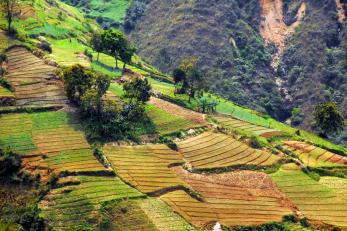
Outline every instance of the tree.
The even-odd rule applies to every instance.
[[[344,119],[336,103],[332,102],[328,102],[326,103],[322,103],[317,105],[315,109],[315,125],[320,129],[322,136],[326,137],[330,134],[337,134],[341,132],[343,130],[344,126]]]
[[[10,36],[11,32],[11,26],[13,19],[13,18],[15,14],[15,9],[18,4],[18,0],[1,0],[2,4],[4,8],[8,24],[8,33]]]
[[[126,46],[127,42],[124,35],[121,31],[113,29],[109,29],[111,30],[106,30],[102,35],[102,39],[104,46],[105,50],[111,55],[115,58],[116,62],[116,68],[118,68],[118,57],[120,52],[122,48]]]
[[[135,78],[135,79],[125,84],[124,84],[123,88],[125,92],[124,97],[130,99],[130,103],[132,104],[134,99],[136,104],[143,103],[147,102],[150,98],[151,86],[146,78],[143,80],[139,78]]]
[[[123,62],[123,66],[122,70],[124,74],[125,68],[127,63],[130,63],[134,54],[136,50],[136,49],[133,45],[128,42],[126,42],[125,46],[122,47],[119,52],[120,57]]]
[[[68,99],[73,103],[77,105],[81,105],[82,99],[87,93],[91,94],[92,91],[100,102],[102,97],[103,97],[110,85],[110,79],[108,76],[96,74],[90,70],[85,68],[79,64],[73,66],[69,68],[64,69],[61,74],[64,80],[64,86]]]
[[[181,83],[181,87],[180,92],[184,93],[188,92],[187,93],[189,97],[189,103],[191,100],[191,98],[195,98],[196,93],[200,91],[205,89],[205,85],[204,78],[201,72],[198,68],[197,64],[199,60],[195,57],[190,57],[192,58],[185,59],[181,62],[180,67],[175,70],[174,77],[175,83]]]
[[[104,49],[104,44],[102,39],[102,35],[98,33],[94,33],[92,36],[91,40],[91,44],[94,51],[97,52],[97,61],[99,61],[99,57],[100,51],[101,53]]]

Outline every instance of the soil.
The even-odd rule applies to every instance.
[[[229,197],[233,191],[232,197],[238,197],[245,200],[253,200],[257,197],[271,197],[276,198],[279,203],[283,206],[291,209],[296,214],[300,214],[296,206],[288,199],[285,196],[276,186],[268,175],[262,172],[257,171],[241,170],[227,173],[217,174],[196,174],[188,172],[181,167],[170,168],[187,183],[191,185],[196,191],[201,192],[203,197],[211,197],[216,198],[221,197]],[[225,194],[223,194],[223,187],[225,187]],[[208,187],[209,183],[212,187]]]
[[[202,124],[206,124],[205,114],[204,116],[204,114],[189,110],[174,104],[155,97],[151,97],[149,103],[158,107],[166,111],[171,114],[181,117],[196,123]]]
[[[346,18],[345,12],[344,10],[344,6],[346,6],[347,5],[346,3],[342,3],[341,0],[335,0],[336,2],[338,15],[339,17],[339,22],[342,23],[343,23]]]
[[[287,37],[294,33],[295,29],[300,23],[305,15],[306,9],[306,4],[307,3],[303,2],[300,7],[297,14],[297,21],[291,25],[287,26],[284,21],[283,8],[283,0],[260,0],[260,4],[262,9],[262,21],[260,27],[260,33],[264,40],[267,45],[272,42],[277,46],[278,52],[274,54],[273,59],[272,66],[277,67],[284,50],[285,46],[285,41]]]

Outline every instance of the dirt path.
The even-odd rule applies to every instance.
[[[297,14],[297,21],[288,27],[284,22],[283,9],[283,0],[260,0],[260,4],[262,8],[262,17],[263,19],[260,26],[260,33],[264,40],[267,45],[272,42],[277,46],[278,52],[273,56],[273,60],[272,65],[274,68],[278,66],[281,57],[285,46],[285,41],[287,37],[294,33],[295,29],[300,23],[305,15],[306,8],[306,4],[307,3],[303,2],[300,7]]]
[[[341,3],[341,0],[335,0],[336,2],[338,15],[339,17],[339,22],[342,23],[343,23],[346,18],[346,16],[343,8],[345,4],[346,6],[347,4],[345,3]]]
[[[149,103],[158,107],[162,109],[171,114],[182,117],[193,122],[202,124],[206,124],[205,116],[204,114],[189,110],[174,104],[155,97],[151,97]]]

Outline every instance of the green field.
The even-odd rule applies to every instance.
[[[123,22],[126,14],[126,9],[127,11],[130,1],[128,0],[117,0],[105,1],[91,0],[90,3],[90,8],[91,10],[89,14],[88,12],[88,15],[94,18],[101,17],[109,19],[114,22],[119,22],[119,23]]]
[[[75,230],[79,228],[90,228],[97,223],[100,216],[100,208],[102,203],[107,201],[142,197],[143,195],[139,192],[125,184],[116,177],[77,176],[72,179],[71,178],[65,179],[63,178],[59,180],[62,182],[77,182],[78,184],[58,188],[54,189],[41,201],[40,206],[42,210],[42,215],[50,225],[54,226],[54,230]]]
[[[301,171],[301,170],[291,166],[284,166],[277,172],[270,175],[274,181],[285,195],[297,205],[301,212],[310,219],[315,219],[330,224],[338,226],[343,228],[347,228],[347,201],[345,195],[339,194],[339,189],[332,187],[328,187],[329,183],[329,178],[324,180],[324,183],[317,182]],[[333,181],[331,185],[335,185]]]

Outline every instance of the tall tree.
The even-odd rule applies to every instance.
[[[122,48],[126,46],[127,42],[125,38],[125,35],[121,31],[113,29],[109,29],[111,30],[107,30],[102,34],[102,38],[105,50],[111,55],[115,58],[116,62],[116,68],[118,68],[118,57],[120,52]]]
[[[7,28],[9,36],[11,33],[11,27],[14,15],[15,15],[15,9],[17,5],[18,7],[19,0],[1,0],[1,4],[3,7],[5,11],[6,16],[8,24],[8,28]]]
[[[97,61],[99,61],[99,57],[100,51],[101,53],[104,49],[104,44],[102,39],[102,35],[99,33],[94,33],[92,36],[91,40],[91,44],[94,51],[97,52]]]
[[[134,54],[136,50],[136,49],[133,45],[128,42],[120,49],[119,54],[120,58],[123,62],[123,69],[122,67],[123,73],[124,73],[126,66],[127,63],[128,65],[131,61]]]
[[[326,103],[322,103],[317,105],[315,109],[315,125],[320,129],[321,133],[322,136],[326,137],[330,134],[337,134],[343,130],[344,126],[344,119],[336,103],[332,102],[328,102]]]
[[[181,87],[180,92],[183,92],[188,94],[189,98],[189,103],[191,100],[191,98],[195,98],[196,93],[200,91],[205,89],[205,83],[204,78],[201,71],[199,69],[197,65],[198,61],[198,58],[194,57],[184,59],[181,63],[179,67],[173,74],[177,76],[174,76],[174,77],[176,84],[180,82],[182,84]]]

